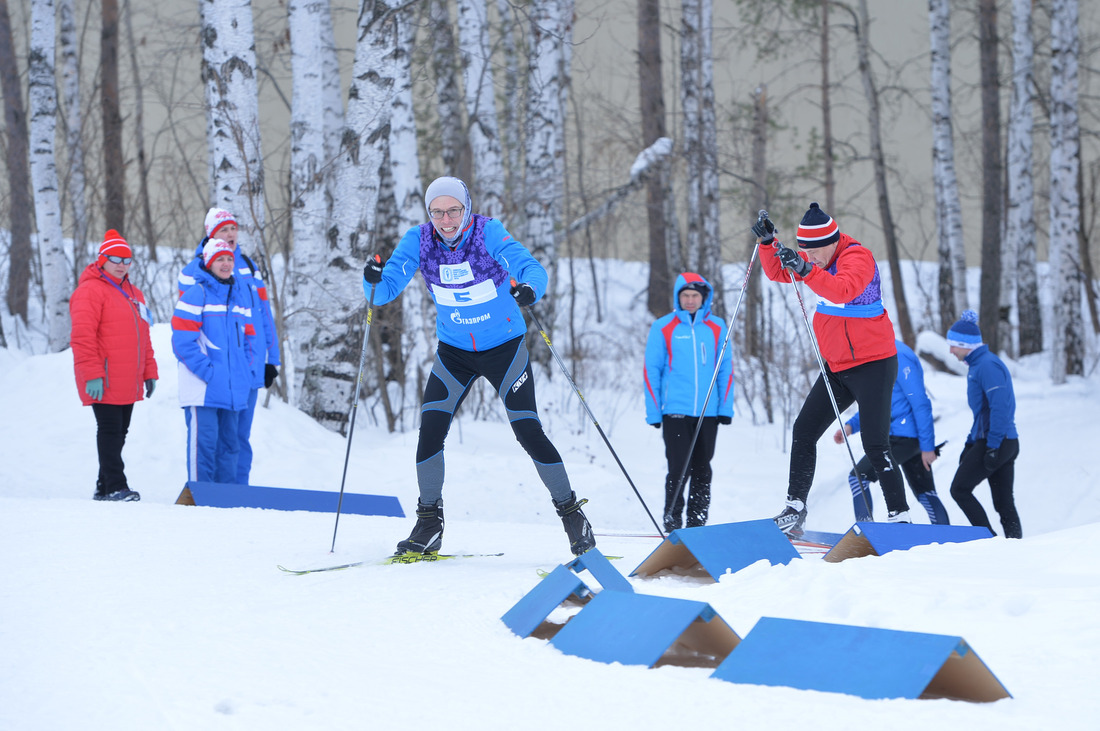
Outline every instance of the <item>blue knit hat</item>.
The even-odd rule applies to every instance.
[[[797,229],[796,236],[799,247],[803,249],[824,247],[839,241],[840,234],[838,225],[832,217],[819,208],[818,203],[813,202],[802,219]]]
[[[961,317],[947,332],[946,338],[949,345],[965,349],[972,350],[982,345],[982,337],[978,322],[978,316],[976,312],[968,309],[963,312]]]

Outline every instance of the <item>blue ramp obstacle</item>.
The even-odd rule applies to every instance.
[[[627,579],[613,567],[608,559],[597,548],[592,548],[565,565],[566,568],[578,574],[586,569],[599,583],[603,589],[621,591],[633,592],[633,588]]]
[[[727,571],[735,572],[762,559],[768,560],[772,564],[785,564],[799,557],[798,551],[770,518],[752,521],[704,526],[674,530],[630,575],[645,577],[664,570],[683,575],[710,578],[716,582]]]
[[[583,581],[565,565],[560,565],[542,579],[534,588],[501,617],[507,627],[522,638],[532,636],[542,639],[549,639],[559,632],[564,624],[548,621],[548,617],[553,610],[567,602],[582,605],[590,600],[593,595],[591,591]]]
[[[399,517],[406,517],[396,497],[365,494],[344,493],[341,504],[339,494],[334,492],[303,490],[224,483],[196,482],[187,482],[175,503],[179,505],[194,505],[225,508],[246,507],[294,511],[335,512],[339,502],[342,513]]]
[[[729,682],[754,684],[843,693],[870,699],[899,698],[942,698],[988,702],[1011,696],[964,640],[958,637],[763,617],[711,676]]]
[[[826,562],[840,562],[847,559],[873,555],[880,556],[891,551],[906,550],[919,545],[965,542],[992,537],[990,530],[984,527],[964,526],[892,523],[858,522],[848,531],[824,557]]]
[[[614,591],[603,591],[597,595],[549,641],[564,653],[602,662],[647,666],[674,665],[689,667],[715,667],[728,657],[741,640],[729,626],[707,603],[680,599]]]

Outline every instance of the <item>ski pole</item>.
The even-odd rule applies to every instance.
[[[682,493],[691,463],[692,454],[702,427],[703,422],[712,392],[716,384],[722,360],[730,339],[735,319],[745,295],[754,263],[757,255],[757,247],[753,247],[753,251],[744,276],[737,302],[727,324],[727,331],[720,351],[716,351],[716,361],[714,370],[687,453],[685,461],[677,483],[677,496]],[[761,219],[767,218],[767,212],[762,210],[759,215]]]
[[[368,346],[368,339],[372,321],[373,309],[373,300],[377,285],[372,285],[365,320],[365,327],[354,396],[351,409],[347,439],[346,452],[335,520],[334,531],[330,553],[334,552],[336,538],[341,510],[350,455],[351,446],[364,372]],[[381,263],[380,256],[376,254],[374,258],[376,262]]]
[[[849,440],[843,429],[843,420],[831,386],[817,340],[810,323],[803,299],[793,272],[787,270],[790,281],[800,307],[806,329],[821,372],[821,376],[837,419],[841,426],[841,432],[855,473],[860,483],[862,495],[869,515],[872,511],[867,495],[868,486],[864,484],[858,469],[856,460]],[[775,246],[779,244],[778,239],[775,239]]]
[[[641,495],[628,474],[626,469],[588,405],[584,397],[552,343],[531,305],[527,305],[525,308],[532,318],[539,332],[561,370],[577,395],[581,403],[618,465],[662,539],[665,538],[665,534],[653,516]],[[512,279],[513,288],[516,283]]]

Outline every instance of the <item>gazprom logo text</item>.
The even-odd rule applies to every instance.
[[[456,311],[451,314],[450,318],[452,322],[458,325],[472,325],[490,320],[491,314],[487,313],[473,318],[464,318],[460,316],[459,312]]]

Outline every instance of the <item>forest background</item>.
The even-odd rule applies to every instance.
[[[38,352],[67,347],[67,297],[107,227],[119,228],[139,253],[132,277],[147,292],[159,321],[171,316],[176,275],[202,236],[201,219],[211,204],[231,209],[243,222],[242,248],[259,263],[273,297],[286,366],[276,392],[331,428],[345,430],[365,333],[359,269],[369,253],[389,253],[403,229],[424,220],[421,190],[436,175],[455,174],[470,182],[477,211],[495,215],[551,269],[558,290],[536,308],[580,383],[633,388],[633,368],[608,370],[607,364],[639,362],[645,319],[600,309],[601,289],[629,285],[652,317],[667,311],[676,272],[698,269],[719,285],[719,315],[745,308],[735,334],[743,400],[770,420],[792,408],[781,396],[793,380],[811,378],[816,364],[793,311],[776,310],[754,278],[743,277],[752,247],[748,229],[760,208],[768,209],[788,242],[805,207],[814,199],[876,254],[887,282],[909,281],[901,267],[920,267],[916,285],[938,293],[923,310],[909,312],[903,289],[890,287],[890,309],[900,337],[914,344],[921,329],[943,331],[966,306],[980,310],[987,341],[1012,358],[1052,350],[1052,382],[1090,373],[1096,365],[1095,229],[1100,171],[1096,88],[1100,8],[1070,0],[896,0],[741,2],[418,0],[411,2],[322,2],[1,0],[0,58],[5,114],[0,246],[0,345]],[[418,283],[403,299],[376,312],[364,389],[368,415],[393,430],[415,426],[421,387],[432,362],[434,318],[428,293]],[[621,319],[621,339],[587,338],[570,302],[595,297],[597,321]],[[598,275],[600,259],[642,260],[650,265],[636,281],[609,283]],[[475,392],[470,409],[491,419],[492,393]],[[966,286],[967,268],[978,268],[978,287]],[[20,106],[27,141],[19,148]],[[31,161],[20,184],[19,159]],[[549,352],[533,350],[549,368]]]

